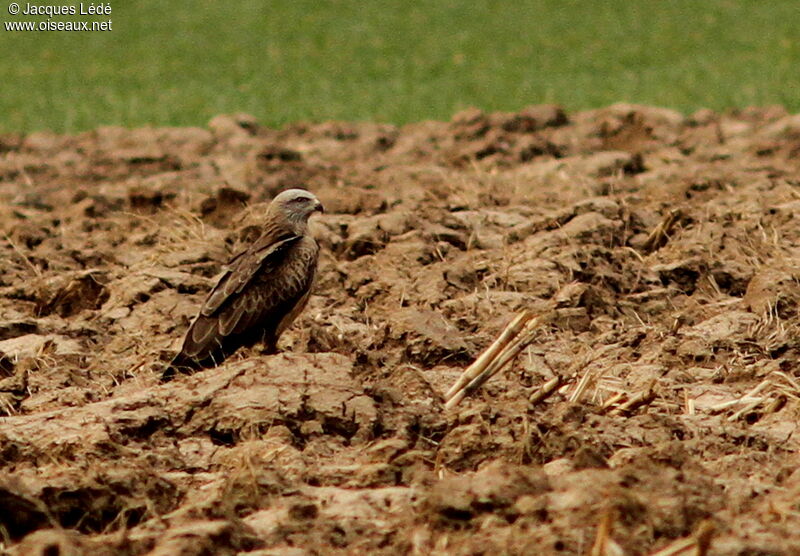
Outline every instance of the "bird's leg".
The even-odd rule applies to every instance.
[[[275,338],[265,330],[262,332],[261,337],[254,347],[253,351],[260,355],[272,355],[277,353],[277,343]]]
[[[255,346],[254,347],[253,351],[260,355],[272,355],[276,354],[278,350],[274,343],[268,343],[260,343]]]

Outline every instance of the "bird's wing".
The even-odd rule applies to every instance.
[[[182,354],[194,358],[203,358],[217,348],[222,346],[225,338],[234,332],[238,333],[243,331],[260,320],[264,311],[281,299],[282,284],[280,279],[274,281],[272,287],[247,288],[257,274],[272,275],[281,266],[288,248],[300,240],[301,236],[286,234],[276,237],[265,234],[246,250],[232,258],[227,268],[207,297],[196,318],[190,326],[184,339]]]
[[[313,247],[302,247],[286,259],[287,249],[303,240],[303,236],[288,236],[274,242],[258,240],[245,254],[235,257],[230,268],[218,281],[186,335],[182,352],[186,356],[202,359],[218,348],[225,348],[226,338],[245,333],[254,326],[262,326],[268,335],[275,336],[288,313],[292,314],[299,301],[304,299],[313,281],[316,264],[316,243],[312,241]]]
[[[220,277],[206,299],[200,311],[201,315],[210,317],[217,313],[220,309],[233,295],[241,292],[257,273],[262,272],[269,273],[279,265],[287,249],[302,237],[292,234],[287,234],[276,239],[266,235],[262,236],[249,248],[231,259],[224,274]]]

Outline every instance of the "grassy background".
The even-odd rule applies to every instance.
[[[162,0],[111,0],[113,31],[104,33],[10,32],[0,29],[0,131],[28,131],[45,128],[69,132],[104,125],[202,125],[218,113],[246,111],[272,126],[301,119],[377,120],[398,123],[430,118],[445,119],[469,104],[488,110],[517,110],[529,104],[554,101],[575,110],[624,101],[670,106],[687,112],[701,107],[722,108],[780,103],[795,111],[800,109],[800,45],[796,28],[800,7],[796,0],[746,1],[698,0],[607,0],[599,3],[576,0],[499,1],[283,0],[227,0],[223,2],[166,2]],[[0,0],[0,23],[12,19],[7,10],[10,0]]]

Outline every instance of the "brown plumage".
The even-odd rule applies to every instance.
[[[187,331],[180,351],[163,373],[162,380],[170,380],[177,373],[216,366],[241,347],[262,342],[269,353],[275,352],[279,336],[294,320],[306,305],[316,270],[319,249],[315,240],[308,234],[307,221],[312,213],[323,210],[320,201],[310,192],[298,189],[290,189],[276,196],[269,206],[262,235],[248,248],[231,259]]]

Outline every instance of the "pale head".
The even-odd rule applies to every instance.
[[[290,189],[282,192],[275,197],[272,201],[269,208],[269,213],[279,212],[288,220],[294,224],[305,225],[311,214],[324,211],[322,204],[315,195],[308,191],[300,189]]]

